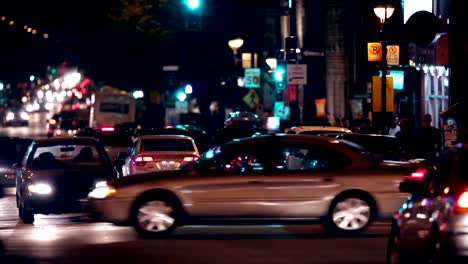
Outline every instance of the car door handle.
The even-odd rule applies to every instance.
[[[322,181],[325,182],[332,182],[335,180],[332,178],[323,178]]]
[[[247,182],[250,184],[258,184],[262,183],[262,181],[254,180],[252,181]]]

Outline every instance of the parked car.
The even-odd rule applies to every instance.
[[[5,109],[2,115],[2,126],[28,126],[29,124],[30,115],[21,107],[10,107],[6,109]]]
[[[285,129],[285,133],[290,134],[296,134],[315,135],[319,135],[331,133],[352,133],[352,131],[346,128],[329,126],[297,126]]]
[[[407,196],[398,191],[398,184],[418,168],[421,164],[405,162],[385,162],[373,159],[362,153],[362,148],[355,144],[323,137],[296,135],[265,135],[231,142],[207,152],[203,158],[178,170],[150,173],[122,178],[97,187],[89,194],[89,204],[92,209],[102,220],[117,223],[131,223],[137,232],[144,236],[159,236],[169,234],[178,226],[196,221],[211,219],[237,221],[248,220],[253,224],[257,219],[261,224],[266,221],[277,222],[287,219],[289,223],[320,220],[330,230],[348,233],[362,232],[372,221],[381,217],[390,217]]]
[[[343,133],[328,133],[322,135],[337,139],[343,139],[361,145],[367,151],[379,159],[401,161],[406,159],[401,155],[402,151],[400,144],[397,138],[393,136],[374,134]]]
[[[174,170],[188,163],[199,159],[200,155],[197,147],[193,139],[187,136],[175,135],[149,135],[139,137],[134,143],[130,151],[130,155],[126,159],[122,168],[123,176],[127,176],[131,175],[164,170]]]
[[[33,140],[29,138],[11,137],[0,137],[0,183],[5,187],[14,187],[15,183],[16,171],[11,167],[16,163],[21,162],[28,148],[31,144]]]
[[[468,263],[468,149],[461,148],[455,151],[445,154],[437,165],[421,171],[401,183],[400,188],[402,192],[410,194],[399,210],[394,214],[391,231],[389,238],[387,252],[387,263]]]
[[[19,216],[23,223],[34,223],[34,214],[56,214],[76,212],[80,212],[81,206],[78,200],[86,197],[89,191],[96,183],[107,180],[115,179],[119,176],[103,147],[98,140],[93,138],[59,137],[60,138],[38,139],[34,140],[21,163],[14,166],[17,171],[16,184],[16,190],[17,206],[19,210]]]

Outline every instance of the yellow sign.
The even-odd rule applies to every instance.
[[[255,90],[250,90],[250,92],[246,94],[243,98],[243,101],[252,108],[256,108],[259,103],[260,103],[260,98],[257,93],[257,92],[253,91]]]
[[[377,42],[369,42],[371,43],[367,43],[368,57],[368,61],[381,61],[382,59],[382,47],[381,43]]]
[[[388,45],[387,48],[387,64],[390,65],[399,65],[399,61],[400,47],[397,45]]]
[[[381,112],[382,110],[382,78],[379,76],[373,76],[372,81],[373,90],[372,94],[373,112]],[[391,76],[387,76],[386,79],[386,112],[394,112],[394,98],[393,77]]]

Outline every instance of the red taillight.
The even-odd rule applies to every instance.
[[[455,212],[458,213],[468,213],[468,191],[465,191],[460,195],[456,201],[455,208]]]
[[[113,132],[115,130],[114,127],[102,127],[101,130],[103,132]]]
[[[76,125],[76,121],[72,121],[72,125]]]
[[[135,158],[132,164],[134,165],[132,166],[143,166],[148,162],[152,162],[155,160],[152,157],[148,156],[139,156]]]
[[[423,168],[420,168],[415,171],[408,176],[406,176],[406,178],[412,180],[421,181],[425,178],[427,174],[427,170]]]
[[[186,162],[190,162],[195,161],[199,159],[199,157],[184,157],[183,161]]]

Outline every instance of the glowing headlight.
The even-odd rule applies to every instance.
[[[20,116],[21,118],[21,119],[25,120],[29,120],[30,117],[29,114],[28,114],[25,112],[21,112]]]
[[[98,187],[91,191],[88,196],[92,198],[99,199],[103,199],[115,193],[116,193],[116,189],[113,188],[108,186],[100,186],[102,187]]]
[[[107,187],[108,185],[107,186],[107,181],[98,181],[95,185],[96,188],[103,187]]]
[[[38,183],[40,184],[32,184],[28,186],[28,188],[29,192],[34,193],[41,194],[45,195],[53,193],[52,192],[52,188],[50,185],[42,183]]]
[[[13,120],[15,117],[14,113],[10,112],[8,112],[6,116],[6,120],[9,121]]]

